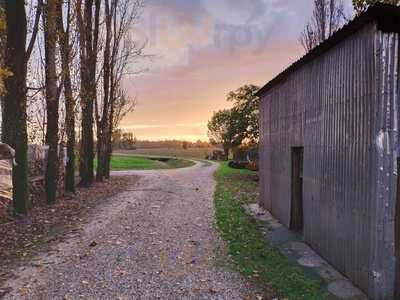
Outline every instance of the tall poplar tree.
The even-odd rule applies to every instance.
[[[64,29],[63,7],[61,1],[57,3],[57,26],[60,45],[60,49],[62,66],[62,78],[64,90],[65,106],[65,121],[67,140],[67,160],[65,172],[65,189],[69,192],[75,192],[75,147],[76,143],[75,132],[75,101],[73,95],[71,75],[71,59],[72,61],[71,52],[72,52],[70,42],[71,14],[71,1],[67,0],[67,5],[66,27]]]
[[[57,0],[48,0],[45,6],[43,17],[44,22],[45,48],[45,67],[46,89],[47,128],[46,133],[46,143],[49,147],[46,167],[45,182],[46,198],[48,203],[54,203],[56,200],[59,175],[58,135],[59,109],[59,99],[57,82],[56,61],[57,25]]]
[[[15,149],[16,154],[15,160],[16,164],[13,168],[13,192],[14,210],[17,215],[26,213],[29,207],[28,181],[27,142],[27,114],[26,110],[27,104],[26,90],[27,64],[27,56],[25,51],[27,34],[27,24],[24,0],[5,1],[6,35],[6,46],[4,60],[5,67],[11,73],[5,80],[5,86],[6,92],[3,98],[2,107],[2,141]]]
[[[82,121],[81,125],[82,131],[81,135],[80,168],[80,174],[81,180],[80,185],[85,186],[89,186],[93,183],[94,177],[94,122],[94,103],[97,95],[96,68],[98,60],[99,29],[100,23],[100,10],[101,4],[100,0],[77,0],[76,4],[77,20],[79,32],[81,71],[81,83],[80,92],[82,115]],[[83,5],[83,14],[82,12]]]

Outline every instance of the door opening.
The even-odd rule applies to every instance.
[[[304,147],[293,147],[292,150],[292,184],[291,207],[291,214],[290,229],[296,231],[303,231],[304,222],[303,217],[303,167]]]
[[[395,291],[395,295],[394,299],[400,299],[400,174],[398,174],[397,177],[397,193],[396,202],[395,223],[395,256],[396,264]],[[400,158],[398,158],[397,161],[397,167],[398,173],[400,170]]]

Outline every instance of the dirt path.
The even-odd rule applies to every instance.
[[[249,296],[250,288],[241,276],[225,268],[215,266],[215,248],[221,245],[214,228],[213,207],[212,198],[215,186],[213,176],[216,166],[198,164],[192,168],[160,171],[124,172],[118,175],[139,174],[141,177],[137,184],[111,199],[106,207],[99,208],[96,216],[85,227],[82,234],[70,237],[65,243],[59,244],[53,253],[38,257],[32,265],[18,270],[18,278],[8,281],[3,288],[9,287],[14,290],[4,299],[244,299]]]

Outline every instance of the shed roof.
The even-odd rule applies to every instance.
[[[380,3],[378,3],[371,7],[365,12],[360,15],[336,32],[328,39],[317,46],[270,81],[259,90],[257,94],[260,97],[272,88],[287,78],[291,74],[306,64],[327,51],[370,22],[376,22],[379,30],[386,32],[395,32],[400,33],[400,7]]]

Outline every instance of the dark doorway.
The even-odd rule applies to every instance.
[[[396,203],[395,224],[395,253],[396,267],[395,288],[395,295],[394,299],[400,299],[400,174],[398,174],[397,179],[397,196]],[[400,170],[400,158],[398,158],[397,161],[397,167],[398,173]]]
[[[303,165],[304,147],[293,147],[292,150],[292,185],[291,208],[291,216],[290,229],[296,231],[303,231],[303,177]]]

